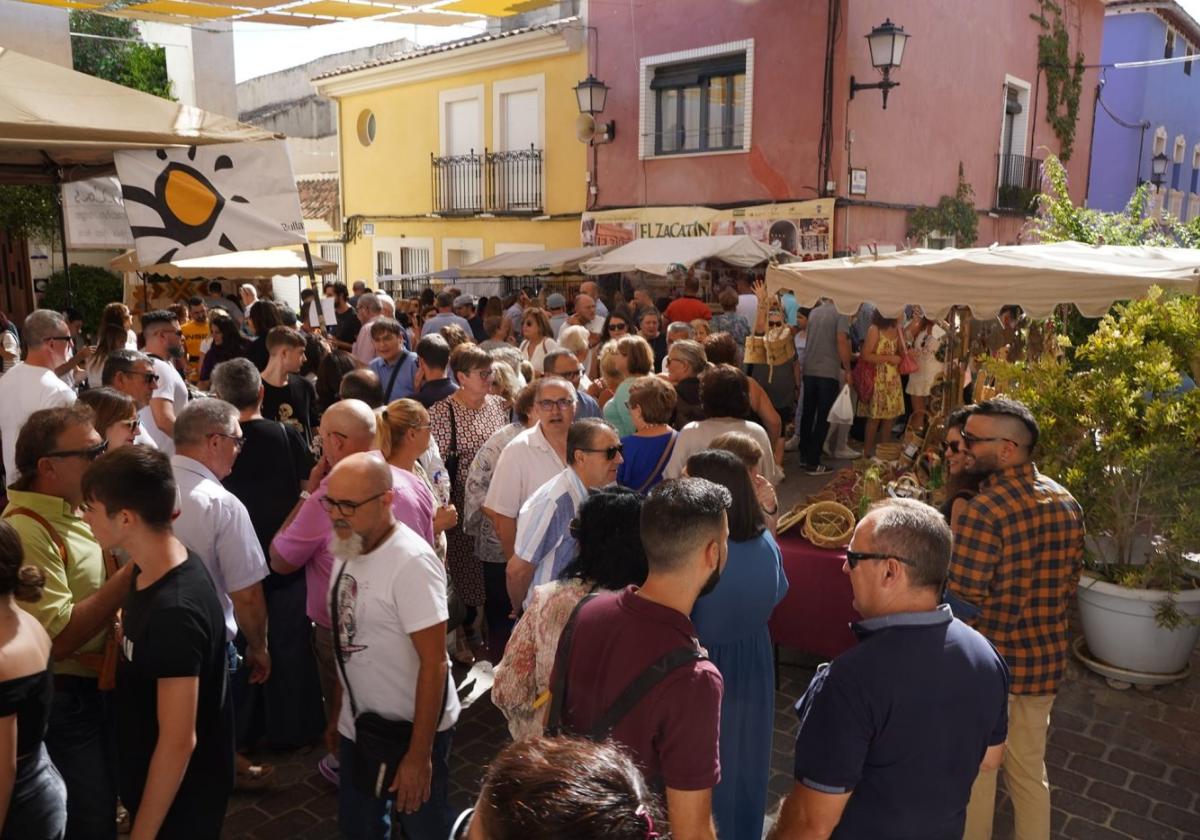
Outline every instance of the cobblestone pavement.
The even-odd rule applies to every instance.
[[[1117,691],[1073,660],[1054,707],[1046,759],[1052,792],[1054,838],[1183,840],[1200,836],[1200,653],[1193,654],[1190,679],[1149,691]],[[256,757],[276,764],[276,782],[269,791],[234,794],[229,805],[224,837],[302,840],[337,837],[335,789],[315,770],[322,751],[312,749],[279,754],[264,751]],[[473,803],[485,765],[508,740],[503,719],[485,696],[464,712],[455,733],[451,759],[451,805],[458,810]],[[785,651],[776,695],[777,705],[770,785],[771,811],[792,786],[791,767],[796,720],[791,707],[809,682],[815,662]],[[816,489],[819,480],[805,477],[794,467],[780,494],[783,505],[790,505]],[[1001,790],[995,840],[1012,838],[1012,807]],[[466,672],[456,668],[459,681]]]

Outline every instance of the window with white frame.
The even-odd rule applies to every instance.
[[[1172,157],[1172,163],[1171,180],[1170,185],[1172,190],[1181,190],[1182,182],[1182,174],[1184,159],[1186,152],[1186,143],[1185,139],[1182,135],[1178,135],[1175,139]]]
[[[387,251],[377,251],[375,255],[376,259],[376,277],[393,274],[393,260],[391,252]]]
[[[751,141],[752,86],[753,80],[753,40],[748,40],[641,58],[640,132],[642,137],[641,157],[738,152],[749,150]]]
[[[423,247],[400,247],[400,273],[404,275],[418,275],[431,273],[431,253],[429,248]]]
[[[1197,143],[1193,148],[1191,177],[1190,182],[1190,192],[1194,194],[1200,193],[1200,143]]]
[[[336,269],[324,275],[327,278],[333,279],[339,282],[345,282],[344,252],[344,247],[342,243],[323,243],[319,245],[319,254],[321,259],[330,261],[336,263]]]
[[[923,247],[930,249],[938,250],[956,247],[956,236],[953,234],[947,235],[938,230],[935,230],[928,233],[925,237]]]
[[[1176,35],[1174,31],[1168,27],[1166,31],[1164,50],[1164,58],[1169,58],[1173,57],[1176,39]]]
[[[1166,154],[1167,132],[1164,126],[1158,126],[1155,130],[1153,141],[1153,148],[1152,155]]]

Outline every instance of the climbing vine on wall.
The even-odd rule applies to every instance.
[[[1059,157],[1065,161],[1070,159],[1075,138],[1084,70],[1084,57],[1082,51],[1077,51],[1072,62],[1070,54],[1069,34],[1063,19],[1062,8],[1053,0],[1039,0],[1041,11],[1030,16],[1043,29],[1038,38],[1038,66],[1045,74],[1047,90],[1046,103],[1046,118],[1060,141],[1061,147]]]
[[[954,236],[956,247],[972,247],[977,237],[978,215],[974,205],[974,190],[965,179],[962,162],[958,169],[958,184],[954,196],[943,195],[935,207],[926,206],[918,207],[910,213],[908,236],[918,242],[936,231],[947,237]]]

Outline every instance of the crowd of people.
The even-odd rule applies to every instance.
[[[275,768],[249,759],[256,747],[325,746],[316,769],[337,789],[339,830],[348,838],[530,838],[762,838],[766,817],[775,707],[774,663],[767,621],[789,588],[775,534],[786,451],[813,475],[828,470],[820,458],[859,455],[827,417],[854,364],[873,366],[874,393],[857,401],[868,456],[907,411],[924,417],[945,330],[918,311],[896,321],[865,309],[852,322],[827,300],[808,311],[743,275],[709,307],[690,273],[674,297],[655,301],[644,288],[611,294],[586,281],[572,300],[527,289],[482,301],[453,288],[399,303],[361,283],[325,285],[336,322],[308,289],[298,312],[244,285],[233,300],[218,282],[179,306],[140,314],[109,303],[89,344],[70,314],[36,309],[19,330],[23,357],[0,375],[0,427],[7,498],[0,525],[0,736],[0,838],[218,837],[231,790],[272,786]],[[1073,498],[1033,466],[1038,423],[1021,404],[995,398],[950,414],[945,435],[950,488],[943,511],[904,499],[878,503],[857,526],[846,556],[861,644],[821,668],[796,706],[795,783],[771,829],[773,837],[990,837],[998,769],[1004,770],[1021,838],[1049,836],[1049,796],[1043,759],[1049,715],[1067,655],[1066,607],[1082,561],[1082,516]],[[513,743],[490,763],[474,808],[458,816],[447,803],[454,730],[461,710],[451,666],[493,662],[492,701],[506,716]],[[746,364],[747,345],[756,338],[791,343],[795,355]]]

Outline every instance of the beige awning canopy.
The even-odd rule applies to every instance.
[[[706,259],[718,259],[732,266],[747,268],[761,264],[781,253],[781,249],[744,235],[726,235],[677,238],[644,238],[636,239],[582,265],[583,273],[590,275],[598,275],[638,271],[665,277],[673,270],[681,267],[685,270]]]
[[[226,117],[151,95],[0,47],[0,183],[58,183],[112,173],[112,151],[272,139],[276,135]]]
[[[457,277],[462,278],[484,278],[579,274],[581,262],[600,256],[610,250],[612,246],[568,249],[512,252],[500,254],[457,268]]]
[[[117,272],[140,272],[190,280],[199,279],[264,280],[276,276],[307,275],[307,264],[303,253],[290,249],[254,250],[187,259],[144,267],[139,266],[136,251],[128,251],[110,261],[110,267]],[[336,271],[337,263],[313,256],[314,271],[319,275]]]
[[[969,307],[976,318],[994,317],[1003,305],[1018,304],[1032,317],[1048,317],[1058,304],[1074,304],[1085,317],[1100,317],[1117,301],[1143,297],[1151,286],[1186,293],[1200,292],[1200,249],[1100,246],[1066,242],[1040,245],[998,246],[971,249],[915,250],[878,255],[793,263],[768,268],[766,285],[771,293],[786,289],[793,291],[801,305],[811,305],[824,296],[832,299],[841,313],[851,315],[863,301],[872,303],[887,317],[899,316],[908,304],[920,305],[929,317],[943,317],[955,306]]]

